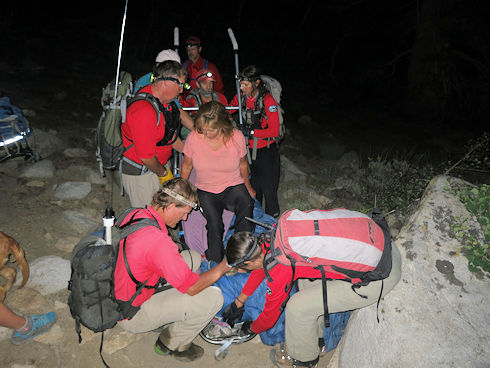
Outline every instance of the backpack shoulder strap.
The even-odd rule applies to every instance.
[[[208,60],[203,58],[203,69],[208,69]]]
[[[187,59],[184,63],[183,65],[186,70],[189,63],[189,59]]]
[[[139,92],[127,102],[127,109],[132,103],[143,100],[148,101],[155,111],[157,118],[157,126],[159,126],[160,122],[160,113],[164,110],[163,106],[159,100],[154,96],[147,92]]]

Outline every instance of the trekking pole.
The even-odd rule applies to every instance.
[[[110,196],[109,203],[107,207],[104,219],[104,223],[106,238],[106,242],[111,245],[111,231],[110,229],[114,223],[114,213],[112,207],[112,203],[114,180],[114,175],[111,175]],[[115,82],[114,100],[111,103],[113,108],[116,108],[117,98],[117,94],[119,82],[119,76],[121,60],[122,49],[124,33],[125,26],[127,13],[128,0],[126,0],[121,30],[120,41],[119,46],[117,66]],[[112,222],[110,221],[112,217]]]
[[[242,110],[240,90],[239,73],[238,49],[238,44],[231,28],[228,28],[228,33],[234,50],[235,62],[235,79],[237,98],[238,102],[239,120],[239,128],[243,133],[243,123]],[[250,165],[251,161],[250,152],[247,146],[247,158]]]
[[[180,176],[179,161],[180,153],[174,149],[172,159],[173,157],[172,168],[172,172],[174,177],[176,177]],[[179,44],[179,29],[178,27],[174,27],[174,49],[177,54],[178,54]],[[175,133],[180,135],[180,132]]]
[[[120,64],[121,60],[122,49],[124,33],[126,19],[127,13],[128,0],[126,0],[125,4],[125,8],[124,12],[122,25],[121,30],[120,41],[119,46],[118,57],[117,68],[116,73],[114,98],[116,98],[117,94],[118,87],[119,81]]]
[[[275,226],[262,222],[259,221],[249,217],[245,217],[245,219],[268,230],[273,230]]]
[[[178,27],[174,27],[174,49],[177,54],[179,50],[179,29]]]

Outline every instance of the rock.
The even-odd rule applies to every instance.
[[[63,338],[64,336],[61,328],[58,324],[54,324],[50,329],[50,330],[40,335],[36,336],[33,340],[45,344],[53,345],[57,345],[63,342]]]
[[[11,334],[12,334],[12,330],[8,328],[4,327],[0,327],[0,342],[8,338],[10,338]]]
[[[88,182],[78,182],[74,181],[72,182],[66,182],[58,186],[55,190],[55,195],[56,199],[65,200],[82,199],[86,197],[91,191],[91,184]]]
[[[26,183],[26,186],[29,187],[39,187],[37,188],[44,187],[46,185],[45,182],[38,180],[34,180]]]
[[[395,242],[400,250],[404,263],[402,269],[402,281],[384,298],[379,307],[380,324],[376,323],[376,304],[361,309],[352,316],[343,337],[344,344],[340,356],[340,367],[393,367],[402,368],[425,367],[486,367],[490,361],[490,330],[487,325],[490,318],[490,280],[469,271],[467,258],[461,253],[462,244],[453,236],[452,227],[457,217],[469,219],[465,222],[478,241],[484,241],[480,225],[459,200],[447,190],[449,178],[440,176],[433,179],[428,186],[418,209],[407,221],[401,230]]]
[[[109,337],[104,343],[103,350],[105,353],[112,354],[143,338],[145,334],[136,334],[128,332],[124,330],[120,330],[122,331]],[[113,332],[115,331],[110,331]]]
[[[85,149],[81,148],[68,148],[64,150],[63,154],[68,157],[75,158],[79,158],[88,157],[88,153]]]
[[[44,295],[52,294],[60,290],[66,290],[71,274],[71,270],[70,261],[57,256],[44,256],[36,259],[30,263],[30,277],[27,286],[31,288],[34,288]]]
[[[58,249],[62,251],[71,253],[71,252],[75,245],[79,242],[80,238],[78,237],[70,236],[66,236],[56,241],[55,246]]]
[[[37,366],[28,364],[26,365],[14,363],[14,364],[11,365],[10,368],[38,368]]]
[[[44,159],[34,163],[26,168],[18,177],[33,178],[49,178],[54,176],[55,169],[54,165],[52,161],[47,159]]]
[[[329,204],[333,202],[330,198],[328,198],[325,196],[317,193],[313,191],[311,191],[308,195],[308,200],[310,204],[313,208],[327,208]]]
[[[306,184],[306,173],[301,170],[290,160],[286,156],[281,156],[281,168],[282,174],[281,181],[284,183],[291,182],[295,182],[299,186]]]
[[[9,308],[24,315],[29,314],[36,314],[45,313],[49,311],[50,307],[47,299],[37,290],[28,286],[27,287],[28,283],[24,288],[10,291],[7,296],[7,300]],[[20,285],[21,280],[19,278],[16,283]],[[32,270],[31,272],[30,280],[32,277]]]
[[[56,136],[56,132],[52,130],[45,132],[37,128],[35,128],[31,136],[27,138],[30,146],[34,149],[40,153],[41,157],[47,158],[51,155],[56,152],[61,151],[67,148],[67,143],[62,140]]]
[[[93,231],[102,224],[93,220],[87,217],[81,213],[77,211],[71,210],[64,210],[58,220],[58,221],[61,226],[73,229],[77,234],[82,234],[84,235]]]
[[[86,181],[90,182],[92,184],[100,185],[104,185],[108,183],[108,178],[106,177],[102,177],[99,171],[91,170],[91,169],[87,171],[86,176]]]
[[[337,165],[339,168],[346,169],[350,169],[354,171],[358,170],[360,166],[360,162],[359,157],[357,153],[353,151],[351,151],[344,153],[337,161]]]

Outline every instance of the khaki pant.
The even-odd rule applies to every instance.
[[[120,321],[119,325],[126,330],[135,333],[151,331],[167,324],[160,336],[161,341],[171,350],[180,351],[186,350],[190,344],[199,333],[219,311],[223,304],[223,297],[220,288],[212,286],[205,289],[196,295],[192,296],[184,294],[173,288],[156,294],[142,304],[140,309],[131,320]],[[201,255],[194,251],[188,250],[181,253],[183,257],[194,272],[200,267]]]
[[[287,304],[285,312],[285,334],[287,351],[292,358],[302,361],[310,361],[319,356],[318,338],[323,336],[323,318],[324,312],[321,280],[310,281],[302,279],[298,281],[299,291],[293,295]],[[374,281],[363,287],[357,289],[358,294],[366,295],[368,299],[362,298],[353,291],[350,283],[339,280],[327,281],[327,299],[329,313],[334,313],[352,310],[364,307],[377,302],[381,291],[381,281]],[[392,244],[392,270],[388,278],[383,281],[383,297],[399,282],[401,275],[401,257],[398,248]]]
[[[144,207],[151,204],[152,198],[154,194],[160,188],[160,184],[158,176],[150,171],[145,174],[141,175],[132,175],[122,174],[122,181],[124,189],[129,196],[130,202],[132,207]]]

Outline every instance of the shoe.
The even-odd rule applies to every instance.
[[[325,342],[323,337],[320,337],[318,340],[318,344],[320,349],[319,356],[322,357],[326,355],[327,353],[327,349],[325,345]]]
[[[277,347],[273,348],[270,353],[271,360],[276,367],[304,367],[315,368],[319,366],[317,364],[319,360],[319,356],[315,359],[310,361],[304,362],[291,358],[287,351],[284,343],[282,343]]]
[[[55,312],[50,312],[45,314],[39,315],[32,315],[27,317],[27,325],[31,326],[29,330],[25,331],[14,331],[11,338],[14,345],[20,345],[49,330],[55,322]]]
[[[158,354],[163,356],[168,355],[172,355],[178,360],[184,362],[189,362],[194,361],[202,357],[204,353],[204,349],[201,347],[193,343],[189,347],[189,348],[184,351],[180,352],[171,350],[164,345],[158,338],[154,346],[154,351]]]

